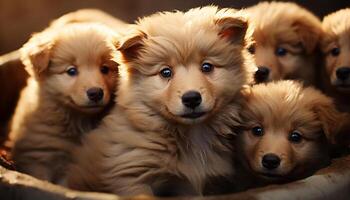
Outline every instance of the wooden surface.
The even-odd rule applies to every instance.
[[[350,200],[350,155],[334,160],[331,166],[321,170],[315,175],[305,179],[287,184],[281,185],[273,185],[261,188],[253,189],[243,192],[229,195],[201,197],[188,197],[168,198],[166,199],[191,200],[249,200],[247,199],[256,200],[290,200],[294,199],[309,200]],[[101,193],[81,192],[71,190],[45,182],[17,172],[6,169],[0,166],[0,193],[1,199],[33,199],[37,200],[41,199],[50,200],[69,200],[76,199],[99,200],[148,200],[157,199],[162,200],[158,198],[143,196],[133,197],[119,197],[114,195]]]

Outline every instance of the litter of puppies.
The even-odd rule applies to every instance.
[[[275,183],[285,183],[308,177],[329,164],[334,157],[350,153],[350,62],[348,58],[350,46],[350,21],[343,19],[350,16],[350,9],[344,9],[327,16],[321,21],[309,11],[293,3],[285,2],[264,2],[243,10],[206,6],[185,11],[160,12],[141,18],[133,24],[128,24],[101,11],[86,9],[67,14],[52,22],[48,28],[33,35],[21,49],[21,59],[29,75],[27,86],[23,89],[9,128],[9,136],[6,145],[11,149],[9,158],[17,170],[43,180],[78,190],[111,193],[123,196],[143,195],[174,196],[213,195],[236,192]]]

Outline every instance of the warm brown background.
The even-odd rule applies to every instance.
[[[214,4],[223,7],[229,7],[240,8],[250,6],[260,1],[254,0],[184,0],[0,0],[0,55],[17,49],[26,41],[32,32],[39,31],[43,29],[52,20],[68,12],[83,8],[98,8],[107,12],[128,22],[132,22],[139,17],[147,15],[157,11],[172,10],[177,9],[182,10],[186,10],[193,7],[202,6],[210,4]],[[321,17],[326,14],[333,11],[350,6],[350,0],[299,0],[298,3],[311,10]]]

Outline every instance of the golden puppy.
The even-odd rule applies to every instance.
[[[73,147],[79,144],[81,135],[94,128],[113,103],[113,99],[117,76],[116,50],[114,44],[117,40],[117,35],[111,30],[103,25],[90,23],[73,23],[57,28],[50,28],[40,33],[35,34],[22,48],[22,60],[31,76],[28,81],[28,85],[22,93],[13,119],[10,136],[14,144],[12,152],[12,157],[18,170],[48,181],[57,182],[61,181],[64,175],[67,164],[70,160]]]
[[[249,34],[252,34],[254,43],[249,46],[248,50],[254,57],[257,68],[255,75],[255,79],[256,83],[282,79],[297,79],[302,80],[307,84],[313,84],[315,80],[315,65],[317,52],[316,49],[322,31],[321,27],[321,23],[319,19],[307,10],[293,3],[288,2],[263,2],[251,7],[246,10],[249,16],[250,23],[249,30]]]
[[[328,144],[334,143],[337,134],[340,129],[345,118],[344,114],[338,113],[331,99],[315,89],[310,87],[304,88],[301,83],[290,81],[280,81],[266,84],[259,84],[245,90],[243,94],[245,101],[241,115],[243,121],[240,134],[236,138],[236,148],[238,160],[236,163],[241,165],[246,172],[252,176],[251,178],[244,177],[241,183],[250,180],[254,185],[268,183],[272,183],[288,181],[305,177],[312,174],[316,170],[327,164],[330,160]]]
[[[245,52],[244,40],[247,24],[240,13],[230,9],[219,10],[216,6],[191,9],[187,12],[162,12],[139,20],[135,28],[121,43],[119,49],[122,54],[122,68],[117,98],[118,104],[102,122],[99,128],[89,133],[83,142],[83,146],[74,157],[77,163],[71,167],[68,177],[69,186],[76,189],[110,192],[121,195],[149,194],[164,195],[162,188],[169,188],[169,184],[173,186],[170,195],[191,194],[202,194],[207,179],[211,177],[228,176],[233,173],[230,145],[228,138],[232,133],[229,125],[237,123],[240,89],[246,82]]]
[[[350,112],[350,58],[349,60],[350,52],[350,21],[348,20],[350,16],[350,9],[346,8],[338,11],[327,16],[323,20],[323,27],[324,35],[322,39],[322,51],[324,56],[324,60],[325,64],[324,73],[322,74],[325,92],[335,98],[337,104],[340,110]]]
[[[12,53],[4,55],[0,59],[0,83],[3,87],[2,88],[2,96],[0,99],[0,144],[7,138],[8,133],[7,126],[14,112],[17,102],[19,98],[20,91],[25,87],[28,76],[28,74],[25,70],[21,61],[18,51]],[[58,28],[66,25],[72,23],[81,23],[86,22],[101,23],[119,32],[123,29],[126,28],[127,24],[120,20],[100,10],[94,9],[81,9],[76,11],[68,13],[57,19],[53,21],[50,25],[50,29],[54,28]],[[7,84],[11,82],[13,84]]]

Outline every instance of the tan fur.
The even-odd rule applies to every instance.
[[[267,67],[271,72],[265,81],[285,79],[294,79],[303,80],[307,85],[315,83],[315,65],[316,47],[322,31],[320,20],[310,12],[294,3],[286,2],[263,2],[247,9],[250,22],[249,33],[252,34],[254,42],[249,49],[254,51],[255,60],[257,67]],[[283,56],[276,56],[276,49],[281,47],[287,50],[287,54]]]
[[[116,60],[117,51],[114,46],[117,36],[113,31],[103,25],[90,23],[72,23],[61,27],[49,28],[42,32],[34,35],[22,48],[22,60],[31,76],[28,81],[28,85],[22,92],[13,120],[10,134],[10,138],[14,143],[12,157],[18,170],[49,181],[56,182],[61,181],[66,171],[66,167],[71,158],[71,151],[80,141],[82,134],[94,128],[113,102],[113,98],[116,85],[118,67]],[[87,95],[87,90],[93,87],[100,87],[104,93],[102,100],[95,102],[90,101]],[[69,76],[66,71],[73,66],[78,70],[78,76]],[[110,70],[108,74],[101,74],[101,66],[107,66]]]
[[[210,6],[193,9],[187,12],[170,12],[158,13],[140,20],[133,31],[121,42],[120,50],[123,55],[123,59],[120,83],[118,91],[118,104],[113,110],[103,121],[100,127],[89,134],[84,141],[84,145],[76,154],[77,165],[72,166],[69,175],[69,186],[76,189],[111,192],[121,195],[148,194],[157,194],[157,184],[165,182],[174,176],[185,182],[175,188],[186,187],[186,191],[180,194],[202,194],[207,178],[218,176],[230,176],[233,172],[231,158],[231,147],[227,138],[234,133],[228,126],[237,123],[240,98],[238,94],[241,87],[246,82],[244,40],[244,36],[247,24],[240,13],[229,9],[220,10]],[[195,112],[207,112],[203,116],[193,119],[182,117],[182,115],[192,112],[181,103],[182,94],[191,90],[199,91],[202,96],[202,102]],[[214,70],[207,73],[201,72],[201,66],[204,61],[214,64]],[[168,66],[173,70],[173,77],[168,78],[161,77],[159,72]],[[184,186],[187,182],[191,186]]]
[[[350,36],[349,38],[350,30],[350,24],[349,20],[350,14],[350,9],[346,8],[338,11],[327,16],[323,20],[323,28],[324,34],[322,40],[322,50],[324,58],[325,64],[324,72],[322,75],[323,77],[323,81],[325,92],[335,98],[340,110],[350,112],[350,78],[343,82],[339,81],[337,77],[336,73],[339,68],[346,67],[350,67]],[[332,55],[331,52],[335,48],[340,48],[340,54],[336,56]]]
[[[237,155],[244,168],[249,173],[253,175],[255,184],[260,181],[268,183],[286,181],[306,177],[329,162],[329,151],[328,144],[333,143],[342,124],[346,116],[340,113],[336,110],[331,98],[324,95],[319,91],[313,88],[309,87],[304,88],[301,83],[290,81],[280,81],[256,85],[244,91],[245,102],[243,107],[242,118],[243,119],[242,132],[238,135],[236,143]],[[262,163],[263,156],[271,153],[277,155],[281,160],[280,165],[274,169],[266,169]],[[289,138],[293,130],[302,135],[302,140],[298,142],[292,142]],[[263,130],[263,135],[259,136],[253,134],[253,127],[261,127]]]

